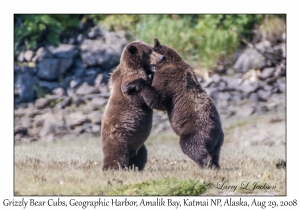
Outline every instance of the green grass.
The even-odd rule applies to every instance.
[[[119,187],[115,189],[108,193],[108,195],[129,195],[152,196],[158,196],[162,195],[169,196],[183,196],[181,195],[190,196],[195,196],[200,195],[206,191],[206,186],[198,180],[188,179],[190,180],[180,180],[173,178],[172,179],[168,178],[156,180],[151,180],[144,182],[135,184],[131,184]]]
[[[95,140],[76,140],[68,142],[52,143],[45,143],[39,142],[29,145],[20,145],[15,147],[15,195],[197,195],[204,194],[209,195],[232,194],[262,194],[269,193],[279,195],[285,195],[285,169],[279,169],[275,166],[281,159],[285,160],[285,147],[280,145],[278,146],[260,146],[238,147],[231,145],[225,145],[222,150],[220,164],[222,168],[219,171],[207,169],[201,169],[181,152],[179,146],[171,148],[168,143],[158,146],[148,146],[149,158],[146,166],[143,172],[133,171],[102,171],[102,157],[101,144]],[[216,184],[224,179],[228,184],[239,186],[242,182],[246,180],[252,183],[258,181],[265,182],[271,185],[276,185],[276,189],[268,190],[256,190],[243,192],[238,187],[236,191],[213,188],[205,188],[204,183],[212,183]]]
[[[225,141],[221,151],[220,164],[221,170],[201,169],[181,151],[179,144],[179,137],[171,131],[165,132],[158,135],[151,135],[147,141],[148,159],[145,169],[141,172],[133,170],[115,171],[102,171],[103,156],[100,138],[78,138],[70,141],[64,140],[53,142],[34,142],[30,144],[15,145],[14,180],[14,195],[158,195],[243,195],[247,194],[264,195],[286,195],[286,172],[285,167],[278,167],[285,159],[285,134],[285,113],[273,113],[268,115],[247,117],[247,120],[239,118],[227,119],[222,120],[225,133]],[[249,182],[249,188],[253,188],[254,182],[265,183],[271,186],[277,186],[273,189],[242,189],[241,184],[244,180]],[[275,118],[283,120],[275,123],[270,121]],[[267,141],[273,141],[272,145]],[[234,190],[230,186],[235,186]]]

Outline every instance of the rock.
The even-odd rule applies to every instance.
[[[284,83],[280,83],[279,85],[278,83],[278,88],[280,93],[285,93],[286,91],[286,84]]]
[[[35,66],[31,65],[22,65],[20,68],[20,73],[27,73],[31,76],[35,76],[37,72],[37,68]]]
[[[82,73],[84,74],[80,76],[84,76],[86,67],[87,67],[79,57],[76,57],[73,62],[72,71],[73,75],[78,75],[77,71],[78,72]]]
[[[17,108],[19,109],[14,110],[14,117],[16,118],[23,117],[26,113],[26,109],[22,108]]]
[[[278,66],[276,66],[276,71],[275,69],[274,77],[279,78],[281,76],[282,70],[281,72],[281,68],[278,64]]]
[[[17,142],[17,141],[21,141],[23,135],[21,134],[16,134],[14,137],[14,141]]]
[[[51,142],[55,140],[54,134],[50,133],[52,134],[46,135],[41,137],[41,141],[47,142]]]
[[[203,82],[202,87],[205,88],[209,88],[213,83],[213,79],[212,78],[208,78],[207,80]]]
[[[232,91],[231,94],[230,100],[233,102],[240,102],[243,98],[242,94],[240,92],[236,91]]]
[[[239,88],[239,90],[248,95],[249,93],[254,92],[258,89],[258,87],[257,83],[252,83],[248,80],[244,80],[237,88]]]
[[[90,29],[90,32],[88,34],[88,38],[92,39],[96,39],[94,38],[102,36],[104,35],[104,33],[103,29],[99,26],[98,25]]]
[[[92,133],[100,135],[100,133],[101,127],[98,125],[92,125],[92,128],[91,129]]]
[[[44,113],[40,110],[36,110],[36,109],[32,111],[29,115],[30,118],[34,118],[35,116],[43,114]]]
[[[73,100],[73,104],[77,107],[83,104],[85,104],[85,100],[81,97],[74,97]]]
[[[258,102],[259,101],[259,97],[258,97],[257,93],[250,93],[248,97],[249,100],[254,102]]]
[[[46,95],[45,99],[46,97],[50,102],[50,104],[53,100],[55,102],[56,101],[60,99],[61,99],[61,97],[56,95]]]
[[[42,127],[44,125],[44,121],[45,121],[44,117],[40,115],[38,115],[34,117],[33,122],[33,126],[36,127]]]
[[[95,124],[100,125],[101,123],[103,114],[98,111],[91,111],[93,112],[89,113],[87,117],[88,117],[88,119],[93,123],[91,124]]]
[[[67,96],[74,98],[76,98],[77,97],[75,93],[74,94],[74,90],[70,89],[69,87],[67,90]]]
[[[94,82],[95,76],[91,75],[92,76],[88,76],[84,78],[84,83],[85,81],[88,85],[93,86],[94,86]]]
[[[218,99],[218,95],[219,93],[217,89],[215,88],[211,88],[206,90],[208,91],[206,92],[209,96],[210,97],[215,101],[219,100]]]
[[[58,82],[40,81],[39,82],[39,87],[43,89],[44,92],[45,90],[45,93],[49,93],[54,89],[59,87],[60,85],[60,83]]]
[[[76,44],[76,39],[72,37],[70,37],[68,43],[69,44],[71,45]]]
[[[93,108],[91,109],[96,110],[98,110],[105,106],[107,104],[107,100],[103,98],[93,98],[90,103]]]
[[[55,112],[54,113],[57,120],[61,121],[65,121],[65,116],[69,113],[65,111],[67,110],[57,109],[59,110],[54,110]]]
[[[99,72],[100,74],[101,70],[100,68],[88,68],[84,71],[86,76],[92,76],[96,77]]]
[[[240,88],[241,83],[243,83],[244,79],[240,78],[233,78],[230,77],[226,79],[228,88],[232,90],[239,90]]]
[[[286,43],[281,43],[280,45],[281,49],[281,53],[283,54],[281,54],[282,58],[284,58],[285,60],[286,56]]]
[[[221,77],[219,75],[215,74],[213,75],[212,75],[211,79],[212,79],[214,83],[219,83],[221,81]]]
[[[109,70],[119,64],[120,57],[122,51],[116,52],[111,46],[107,45],[104,41],[100,39],[94,40],[88,40],[88,39],[83,41],[80,48],[81,50],[81,58],[84,63],[89,66],[99,66],[105,70]]]
[[[82,134],[86,131],[85,130],[82,126],[78,126],[74,128],[74,132],[78,134]]]
[[[243,78],[250,81],[251,82],[257,82],[259,79],[259,77],[261,73],[259,70],[251,69],[252,70],[248,70],[243,76]]]
[[[267,92],[273,92],[271,91],[275,88],[272,86],[267,84],[262,88]]]
[[[267,91],[261,89],[257,91],[257,94],[259,101],[263,101],[264,102],[268,101],[269,96],[270,98],[271,93]]]
[[[53,58],[53,56],[48,50],[43,47],[39,48],[36,52],[36,54],[32,59],[32,61],[36,63],[42,60],[42,59],[49,58]]]
[[[76,46],[75,45],[67,44],[61,44],[57,47],[51,46],[48,47],[49,52],[55,57],[60,58],[70,58],[72,59],[78,54],[78,50]]]
[[[285,77],[283,78],[279,78],[277,81],[277,86],[279,90],[279,92],[284,93],[286,92],[286,81]]]
[[[151,133],[154,135],[156,135],[162,132],[164,132],[171,129],[170,126],[170,124],[168,123],[160,123],[162,124],[158,124],[154,126],[153,127]]]
[[[270,77],[265,80],[266,84],[274,86],[273,85],[277,82],[277,78],[271,77]]]
[[[72,103],[72,98],[70,97],[66,97],[66,99],[65,97],[61,103],[60,103],[62,108],[64,108],[71,105]]]
[[[75,91],[77,92],[74,92],[78,95],[84,95],[95,94],[100,93],[98,89],[94,87],[89,85],[85,82]]]
[[[16,82],[16,76],[19,75],[20,71],[21,73],[21,68],[15,61],[14,66],[14,74],[15,78],[14,78]]]
[[[222,64],[218,64],[217,66],[213,68],[214,72],[216,72],[218,74],[225,74],[227,70],[227,68]]]
[[[236,114],[237,116],[241,116],[246,117],[252,115],[255,111],[255,110],[252,106],[248,105],[245,105],[241,106],[237,109]]]
[[[121,55],[123,49],[128,42],[126,38],[126,32],[124,31],[120,31],[116,32],[106,32],[104,35],[106,44],[113,49],[116,53]]]
[[[24,57],[25,61],[30,62],[32,59],[34,55],[34,51],[30,50],[28,50],[24,53]]]
[[[26,117],[22,117],[21,119],[21,123],[22,127],[29,128],[31,127],[31,118],[24,116]]]
[[[109,89],[108,85],[100,85],[98,88],[99,92],[102,94],[109,94]]]
[[[74,88],[80,87],[78,86],[82,84],[82,79],[77,79],[75,80],[71,80],[69,86],[71,89],[76,89]]]
[[[104,76],[102,82],[102,84],[106,84],[104,85],[108,84],[109,78],[110,78],[110,74],[108,72],[104,72],[103,74]]]
[[[18,95],[18,101],[16,102],[20,103],[25,102],[23,103],[30,102],[31,102],[35,100],[36,96],[35,86],[38,84],[38,81],[36,77],[34,77],[27,73],[25,73],[19,75],[15,84],[15,94]]]
[[[270,111],[277,111],[277,109],[279,105],[279,104],[272,102],[270,102],[266,104],[267,110]]]
[[[29,137],[22,137],[20,141],[22,142],[20,143],[30,143],[38,140],[34,137],[27,136]]]
[[[84,39],[84,36],[81,34],[80,33],[77,37],[77,41],[80,45],[83,41]]]
[[[37,66],[38,70],[37,74],[38,78],[45,80],[56,80],[65,73],[67,69],[71,66],[73,60],[70,58],[65,58],[59,59],[53,58],[49,58],[47,59],[43,59],[39,62]]]
[[[23,135],[27,135],[28,131],[28,128],[20,126],[16,126],[18,127],[15,127],[14,131],[14,135],[20,134]]]
[[[267,61],[265,57],[253,47],[251,47],[253,46],[249,47],[241,54],[237,60],[234,65],[234,70],[235,68],[237,72],[241,72],[243,73],[250,69],[259,69],[263,68],[267,66]],[[264,52],[272,53],[271,43],[267,41],[265,41],[255,44],[255,47],[261,51],[261,52],[266,53]]]
[[[52,94],[53,94],[57,96],[61,97],[65,95],[65,90],[63,88],[59,87],[57,88],[56,88],[52,90]]]
[[[41,98],[37,100],[36,99],[35,106],[37,109],[43,109],[48,106],[49,106],[50,102],[50,100],[46,98]]]
[[[40,132],[39,135],[41,138],[45,139],[45,137],[51,139],[51,135],[57,134],[58,127],[62,127],[64,123],[64,122],[58,120],[53,113],[47,113],[42,116],[42,119],[44,119],[44,123],[43,127]]]
[[[40,134],[41,127],[34,127],[30,129],[29,132],[29,136],[35,137],[39,137],[39,132]]]
[[[92,124],[90,123],[86,123],[82,126],[84,130],[86,133],[92,133]]]
[[[71,129],[73,129],[77,126],[83,125],[85,123],[90,123],[90,120],[86,117],[88,116],[86,116],[80,112],[73,112],[75,113],[71,113],[66,117],[67,119],[67,124],[70,125]]]
[[[260,76],[259,74],[259,78],[264,79],[266,79],[270,77],[274,76],[274,74],[276,70],[276,68],[272,67],[268,68],[264,68],[261,74]]]
[[[17,58],[18,61],[20,62],[24,62],[24,52],[20,52],[20,53]]]
[[[229,101],[225,100],[218,100],[217,102],[217,106],[221,109],[227,109],[229,105]]]
[[[269,108],[264,104],[259,104],[258,109],[260,113],[265,113],[269,111]]]
[[[218,83],[218,88],[220,92],[227,92],[232,90],[227,86],[227,82],[222,80]]]
[[[225,101],[232,99],[231,98],[231,96],[229,92],[220,92],[218,95],[218,100]]]

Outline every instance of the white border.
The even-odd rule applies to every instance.
[[[300,74],[299,61],[299,17],[298,6],[292,2],[260,1],[262,0],[242,1],[238,0],[224,1],[192,1],[188,0],[167,2],[154,0],[148,1],[135,0],[127,1],[91,1],[87,0],[78,2],[74,1],[38,1],[28,0],[24,1],[17,0],[13,1],[1,1],[0,5],[1,11],[0,25],[1,29],[0,37],[1,43],[1,84],[0,88],[2,100],[1,109],[1,176],[0,205],[2,206],[3,198],[20,199],[20,197],[13,197],[13,13],[20,13],[108,13],[147,13],[151,14],[156,13],[287,13],[287,111],[287,197],[258,197],[257,200],[291,200],[299,197],[299,181],[297,178],[298,172],[300,175],[299,164],[299,134],[299,119],[298,119],[300,107],[299,93],[300,89],[299,82]],[[243,200],[253,201],[253,197],[243,197]],[[88,197],[78,198],[80,200],[88,200]],[[68,201],[68,196],[62,198]],[[141,199],[132,197],[131,199],[135,200]],[[223,200],[229,197],[222,197]],[[47,199],[43,197],[39,199]]]

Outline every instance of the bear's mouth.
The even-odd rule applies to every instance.
[[[156,73],[156,68],[154,64],[150,64],[152,65],[148,66],[148,68],[145,68],[147,76],[148,76],[148,79],[152,82],[155,71]]]
[[[155,73],[156,72],[156,68],[155,65],[150,65],[150,69],[152,73]]]

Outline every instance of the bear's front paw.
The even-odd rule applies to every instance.
[[[130,95],[131,94],[135,93],[140,92],[140,91],[144,86],[146,83],[146,81],[142,79],[139,79],[135,80],[129,83],[123,88],[123,92]]]

